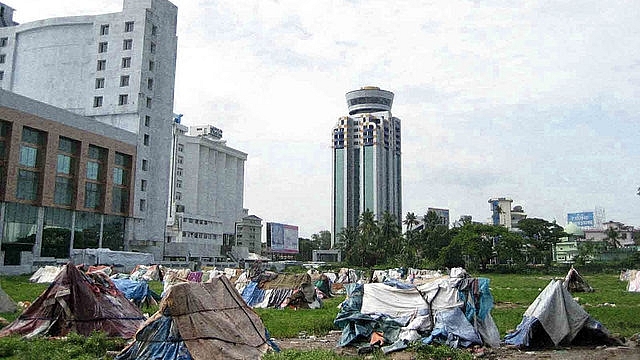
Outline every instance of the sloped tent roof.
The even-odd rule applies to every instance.
[[[62,269],[62,267],[55,266],[51,266],[47,265],[38,269],[30,278],[29,281],[33,283],[51,283],[58,275]]]
[[[242,297],[247,304],[254,308],[279,307],[298,290],[303,291],[305,296],[300,305],[307,305],[310,307],[315,307],[321,305],[317,299],[314,285],[309,274],[305,273],[301,274],[278,274],[270,272],[266,272],[251,279],[251,280],[242,291]]]
[[[259,317],[243,300],[226,277],[222,276],[212,279],[206,283],[180,283],[170,287],[158,310],[144,325],[135,336],[135,341],[126,348],[117,356],[115,360],[150,358],[162,360],[177,359],[187,360],[192,359],[257,359],[269,349],[265,333],[265,328]]]
[[[505,344],[523,347],[540,347],[557,346],[561,344],[614,344],[618,341],[611,337],[608,331],[602,324],[595,320],[574,300],[569,292],[562,284],[561,280],[552,280],[550,282],[524,313],[522,322],[517,326],[516,330],[505,337]]]
[[[38,335],[63,336],[72,331],[82,335],[88,336],[95,330],[103,331],[109,336],[127,338],[131,338],[145,319],[143,315],[137,307],[125,298],[122,294],[105,275],[100,273],[86,274],[77,269],[73,264],[68,263],[44,292],[12,323],[0,331],[0,337],[16,334],[31,337]]]
[[[17,306],[15,301],[1,288],[0,289],[0,313],[14,312],[17,310]]]
[[[563,283],[564,287],[571,292],[593,292],[594,290],[587,282],[578,272],[575,268],[571,267],[567,274]]]
[[[438,337],[447,339],[446,344],[455,347],[460,346],[467,347],[473,344],[482,344],[497,348],[500,343],[500,334],[490,314],[493,304],[493,299],[489,287],[489,279],[481,278],[443,278],[417,287],[413,285],[396,282],[344,285],[347,292],[347,298],[341,305],[341,309],[334,321],[335,325],[343,330],[338,346],[345,346],[363,341],[369,341],[374,331],[382,331],[385,343],[394,343],[388,347],[382,348],[385,353],[406,348],[408,343],[422,338],[430,343],[434,339],[426,337],[438,330]],[[390,323],[395,323],[398,328],[392,329]]]

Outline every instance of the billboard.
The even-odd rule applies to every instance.
[[[595,227],[594,216],[594,212],[581,212],[579,213],[567,213],[567,223],[573,223],[579,227],[584,228]]]
[[[299,252],[298,243],[298,227],[296,226],[277,223],[267,223],[267,241],[271,248],[271,252],[278,253],[296,254]]]

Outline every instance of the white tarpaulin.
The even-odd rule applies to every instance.
[[[455,308],[456,307],[462,307],[463,303],[459,297],[458,289],[454,285],[449,279],[445,278],[418,286],[418,290],[422,293],[425,298],[434,310]]]
[[[62,269],[62,266],[59,267],[55,266],[51,266],[47,265],[38,269],[30,278],[29,281],[33,283],[51,283],[55,279]]]
[[[572,297],[568,290],[562,286],[562,281],[556,280],[552,280],[533,302],[526,311],[524,315],[533,318],[537,318],[549,336],[556,346],[562,341],[571,342],[582,328],[589,318],[588,314]]]
[[[148,253],[129,252],[121,251],[115,251],[105,248],[101,248],[97,249],[73,249],[72,252],[71,260],[74,264],[97,265],[106,265],[121,266],[127,269],[133,269],[137,265],[149,265],[154,263],[154,258],[152,254]]]
[[[422,297],[416,288],[405,289],[401,289],[380,283],[370,283],[364,285],[361,313],[365,314],[380,313],[387,314],[392,317],[395,317],[412,314],[417,310],[428,309],[428,305]]]

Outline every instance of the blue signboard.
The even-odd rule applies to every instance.
[[[594,219],[594,212],[582,212],[578,213],[567,213],[567,223],[573,223],[579,227],[583,227],[586,228],[595,226]]]

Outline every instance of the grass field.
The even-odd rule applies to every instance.
[[[573,295],[592,317],[601,322],[612,332],[627,337],[640,332],[640,293],[630,293],[626,291],[626,283],[618,280],[618,274],[581,274],[596,291],[592,293],[574,293]],[[553,277],[548,275],[478,274],[473,276],[489,278],[495,305],[492,314],[502,337],[519,324],[526,309]],[[335,328],[333,322],[338,312],[338,305],[345,297],[339,296],[325,301],[323,308],[318,310],[264,309],[256,309],[273,338],[297,337],[302,331],[309,335],[323,335]],[[114,346],[98,335],[88,338],[72,337],[70,341],[62,342],[58,345],[42,340],[28,342],[15,338],[0,339],[0,357],[12,359],[28,358],[33,359],[109,359],[103,352],[75,356],[88,348],[105,350]],[[28,276],[8,276],[0,278],[0,286],[16,301],[33,301],[47,288],[48,284],[33,284],[28,282]],[[330,351],[322,350],[305,351],[289,350],[280,355],[271,355],[266,359],[348,359],[349,357],[339,356]],[[162,284],[158,282],[150,282],[151,288],[159,294],[162,290]],[[4,318],[10,321],[14,320],[20,313],[0,314]],[[152,313],[158,308],[145,308],[143,312]],[[565,274],[558,274],[555,278],[563,278]]]

